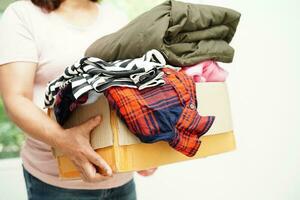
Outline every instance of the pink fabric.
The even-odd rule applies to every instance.
[[[25,61],[34,62],[38,64],[35,76],[33,92],[33,101],[42,111],[47,112],[43,108],[44,93],[48,82],[61,75],[66,67],[72,64],[84,56],[84,53],[87,47],[100,37],[113,32],[127,23],[126,16],[123,15],[112,6],[108,4],[101,3],[99,7],[99,15],[93,24],[86,27],[80,27],[70,24],[54,12],[48,14],[43,12],[29,1],[16,1],[7,8],[0,19],[0,65],[12,62]],[[133,173],[123,173],[117,174],[112,178],[102,182],[96,183],[86,183],[80,180],[65,181],[59,180],[57,162],[52,154],[50,146],[42,142],[27,136],[26,140],[21,152],[21,156],[25,169],[34,176],[43,181],[49,184],[64,188],[83,189],[97,189],[117,187],[124,184],[133,178]]]
[[[187,67],[183,67],[182,69],[185,73],[193,78],[195,82],[224,82],[226,79],[229,73],[219,66],[217,62],[211,60],[207,60],[195,65]]]

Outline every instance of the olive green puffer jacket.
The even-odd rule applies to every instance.
[[[97,57],[107,61],[111,61],[123,59],[140,57],[146,52],[151,49],[156,49],[163,53],[168,63],[177,66],[185,66],[192,65],[204,60],[211,59],[223,62],[231,62],[234,54],[234,50],[229,44],[235,33],[240,17],[240,13],[227,8],[205,5],[186,3],[172,0],[168,0],[139,16],[117,32],[111,34],[103,37],[94,42],[86,51],[86,56]]]

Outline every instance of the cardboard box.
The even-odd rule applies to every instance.
[[[102,115],[102,121],[101,125],[93,130],[91,134],[91,142],[92,146],[108,163],[112,168],[114,172],[125,172],[146,169],[172,163],[200,158],[230,151],[235,149],[235,141],[232,124],[232,119],[230,109],[230,105],[226,83],[216,82],[210,82],[208,83],[196,83],[198,106],[198,112],[202,115],[212,115],[216,116],[214,123],[208,132],[200,138],[202,143],[196,155],[192,157],[188,157],[170,147],[167,143],[163,141],[151,144],[141,143],[139,139],[127,129],[126,125],[119,119],[114,111],[110,109],[107,101],[104,95],[99,98],[95,103],[79,107],[72,115],[63,127],[68,128],[80,124],[89,118],[96,115]],[[57,149],[54,149],[54,155],[57,157],[60,177],[64,179],[70,179],[79,178],[79,174],[72,162]],[[56,120],[52,110],[49,110],[49,114],[53,120]]]

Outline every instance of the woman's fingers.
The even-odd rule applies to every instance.
[[[79,172],[82,179],[82,180],[87,181],[88,179],[87,174],[84,169],[83,165],[85,165],[82,163],[88,162],[86,159],[84,160],[74,158],[72,159],[71,159],[73,163]]]
[[[90,162],[87,162],[82,165],[83,169],[83,173],[85,178],[84,181],[87,182],[92,182],[101,181],[105,179],[105,177],[103,176],[99,177],[99,174],[96,173],[95,165],[94,167]]]
[[[98,167],[100,168],[100,172],[103,172],[100,174],[108,176],[112,176],[112,170],[111,168],[104,159],[91,148],[90,148],[88,152],[86,154],[87,159],[92,163]]]
[[[97,171],[94,165],[87,160],[88,159],[85,159],[81,160],[73,160],[73,162],[75,166],[79,172],[81,177],[83,181],[88,182],[97,182],[101,181],[106,180],[111,177],[105,176],[100,175],[102,174],[97,173]]]
[[[97,154],[91,146],[90,141],[90,134],[93,129],[100,124],[101,120],[101,116],[96,116],[77,126],[65,131],[67,132],[64,143],[66,145],[61,145],[63,150],[64,148],[66,153],[69,156],[77,168],[79,170],[83,180],[89,182],[103,181],[104,180],[111,177],[113,173],[111,168],[101,156]],[[97,168],[99,168],[100,173],[97,173]]]
[[[79,124],[79,129],[87,135],[89,136],[91,131],[98,126],[101,122],[101,117],[99,116],[95,116],[97,117],[94,117],[88,120],[80,125]]]
[[[88,178],[84,169],[82,166],[82,164],[78,164],[75,162],[73,162],[75,166],[79,172],[82,180],[86,182],[88,181]]]
[[[112,176],[112,170],[108,164],[102,158],[102,157],[95,152],[90,145],[85,147],[85,155],[88,160],[93,164],[100,168],[102,170],[100,170],[103,174],[104,175]],[[99,125],[101,121],[101,117],[99,116],[97,116],[80,125],[82,129],[83,130],[89,135],[92,130],[98,125]]]
[[[150,169],[137,171],[137,173],[143,176],[149,176],[153,174],[154,174],[154,172],[158,169],[156,168],[152,168]]]

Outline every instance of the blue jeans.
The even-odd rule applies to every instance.
[[[89,190],[67,189],[56,187],[45,183],[41,181],[33,176],[23,168],[23,172],[25,180],[27,190],[28,198],[30,200],[136,200],[136,194],[134,178],[127,183],[119,187],[108,189]]]

